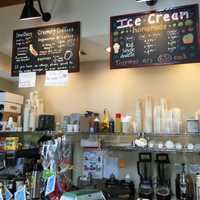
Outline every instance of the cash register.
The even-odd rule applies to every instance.
[[[106,200],[106,199],[101,191],[94,189],[84,189],[80,190],[70,192],[67,192],[63,194],[60,200]]]

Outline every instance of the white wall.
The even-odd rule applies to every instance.
[[[37,87],[34,89],[38,90],[45,101],[45,105],[46,111],[57,115],[58,119],[62,121],[63,116],[75,112],[83,112],[87,110],[93,110],[102,113],[104,108],[108,108],[113,115],[117,112],[134,114],[136,99],[150,95],[157,99],[161,97],[166,97],[169,102],[169,106],[178,107],[183,111],[184,119],[194,116],[195,112],[200,108],[200,64],[175,65],[162,67],[153,67],[134,69],[130,69],[110,70],[109,66],[107,62],[89,62],[87,63],[82,63],[80,73],[71,73],[69,76],[69,83],[64,87],[44,87],[44,76],[38,76]],[[27,95],[30,91],[30,89],[20,89],[18,91]]]

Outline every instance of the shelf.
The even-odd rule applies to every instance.
[[[101,148],[103,148],[111,150],[128,151],[146,152],[163,153],[161,152],[166,153],[200,153],[200,151],[193,150],[181,149],[183,150],[169,149],[163,148],[163,149],[147,148],[149,147],[145,148],[136,147],[129,145],[130,146],[125,146],[109,145],[105,145]]]
[[[199,147],[194,147],[194,150],[191,150],[187,149],[187,145],[191,143],[192,145],[199,144],[200,146],[200,135],[186,134],[146,134],[145,136],[148,140],[149,141],[154,141],[155,145],[161,142],[163,143],[163,146],[167,141],[171,141],[175,144],[180,142],[183,146],[181,150],[175,149],[168,149],[165,147],[161,149],[157,148],[159,147],[153,148],[142,148],[136,147],[132,145],[133,141],[138,138],[138,135],[130,134],[124,134],[102,133],[94,134],[84,133],[69,133],[64,135],[68,138],[73,142],[80,142],[81,139],[91,140],[96,141],[98,141],[101,147],[101,148],[106,149],[124,151],[145,151],[152,152],[181,153],[200,153],[200,151]]]
[[[64,135],[69,136],[108,136],[125,137],[137,137],[139,136],[139,132],[138,134],[128,133],[111,133],[107,132],[91,133],[74,132],[68,132],[70,133],[65,132]],[[144,136],[147,137],[199,137],[200,139],[200,133],[191,134],[189,133],[173,134],[167,134],[165,133],[161,134],[145,133]]]
[[[92,134],[86,133],[64,133],[65,137],[72,140],[73,141],[78,141],[82,139],[93,138],[98,140],[103,141],[114,143],[130,143],[134,140],[138,138],[138,135],[130,134],[124,134],[104,133]],[[200,135],[186,134],[146,134],[145,137],[146,139],[151,140],[165,142],[169,140],[174,141],[172,142],[177,143],[179,142],[183,144],[193,143],[194,144],[200,144]]]
[[[145,139],[146,137],[149,141],[153,141],[157,144],[160,142],[164,143],[169,140],[174,142],[174,144],[176,143],[180,143],[184,146],[182,150],[173,149],[169,149],[163,148],[164,149],[154,148],[141,148],[132,146],[132,142],[136,139],[137,139],[139,134],[135,134],[109,133],[102,132],[97,134],[91,133],[68,133],[62,134],[64,133],[49,132],[41,131],[38,131],[34,132],[0,132],[0,136],[14,136],[25,137],[27,141],[34,136],[36,136],[40,138],[44,135],[47,135],[55,137],[63,136],[63,135],[73,143],[80,142],[81,139],[86,139],[97,141],[101,144],[102,148],[125,151],[143,151],[158,152],[181,153],[200,153],[200,149],[188,150],[185,146],[190,143],[194,144],[200,144],[200,134],[187,134],[189,133],[181,134],[145,134]]]
[[[196,134],[192,133],[188,133],[174,134],[163,134],[165,133],[161,134],[154,134],[150,133],[152,134],[145,134],[146,137],[199,137],[200,139],[200,133],[194,133]]]
[[[79,133],[74,132],[66,133],[66,132],[61,134],[71,137],[85,137],[89,136],[106,137],[130,137],[135,138],[139,136],[139,132],[138,134],[126,133],[111,133],[107,132],[93,133],[89,133],[77,132]],[[57,135],[57,132],[55,131],[35,131],[31,132],[31,131],[24,132],[24,131],[17,132],[9,131],[0,131],[0,136],[8,136],[12,135],[13,136],[18,135],[16,136],[25,135],[43,135],[45,134],[55,136],[53,135]],[[200,133],[191,134],[187,133],[175,134],[165,134],[167,133],[159,134],[147,133],[146,132],[145,137],[199,137],[200,139]]]

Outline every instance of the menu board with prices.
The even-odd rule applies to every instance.
[[[12,76],[17,76],[21,73],[30,72],[35,72],[38,74],[45,74],[46,71],[61,70],[67,70],[70,72],[79,72],[79,61],[80,39],[80,22],[73,22],[73,23],[45,26],[47,27],[42,27],[19,30],[14,31],[13,36],[13,42],[12,65]]]
[[[199,13],[198,4],[184,6],[168,9],[161,11],[154,11],[142,13],[124,15],[111,17],[110,25],[111,31],[110,44],[111,48],[110,61],[110,65],[112,69],[131,67],[137,67],[175,64],[200,62],[199,27]]]

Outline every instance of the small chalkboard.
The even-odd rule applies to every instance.
[[[26,72],[35,72],[38,74],[43,74],[47,71],[52,70],[67,70],[70,72],[79,72],[79,61],[80,39],[80,22],[74,22],[72,23],[46,26],[21,30],[15,30],[13,34],[13,41],[12,64],[12,76],[17,76],[21,73]]]
[[[199,13],[198,4],[190,5],[168,9],[160,11],[153,11],[149,12],[116,16],[111,17],[110,24],[110,47],[111,45],[110,63],[111,69],[134,67],[138,67],[149,66],[188,63],[200,62],[199,21]]]

